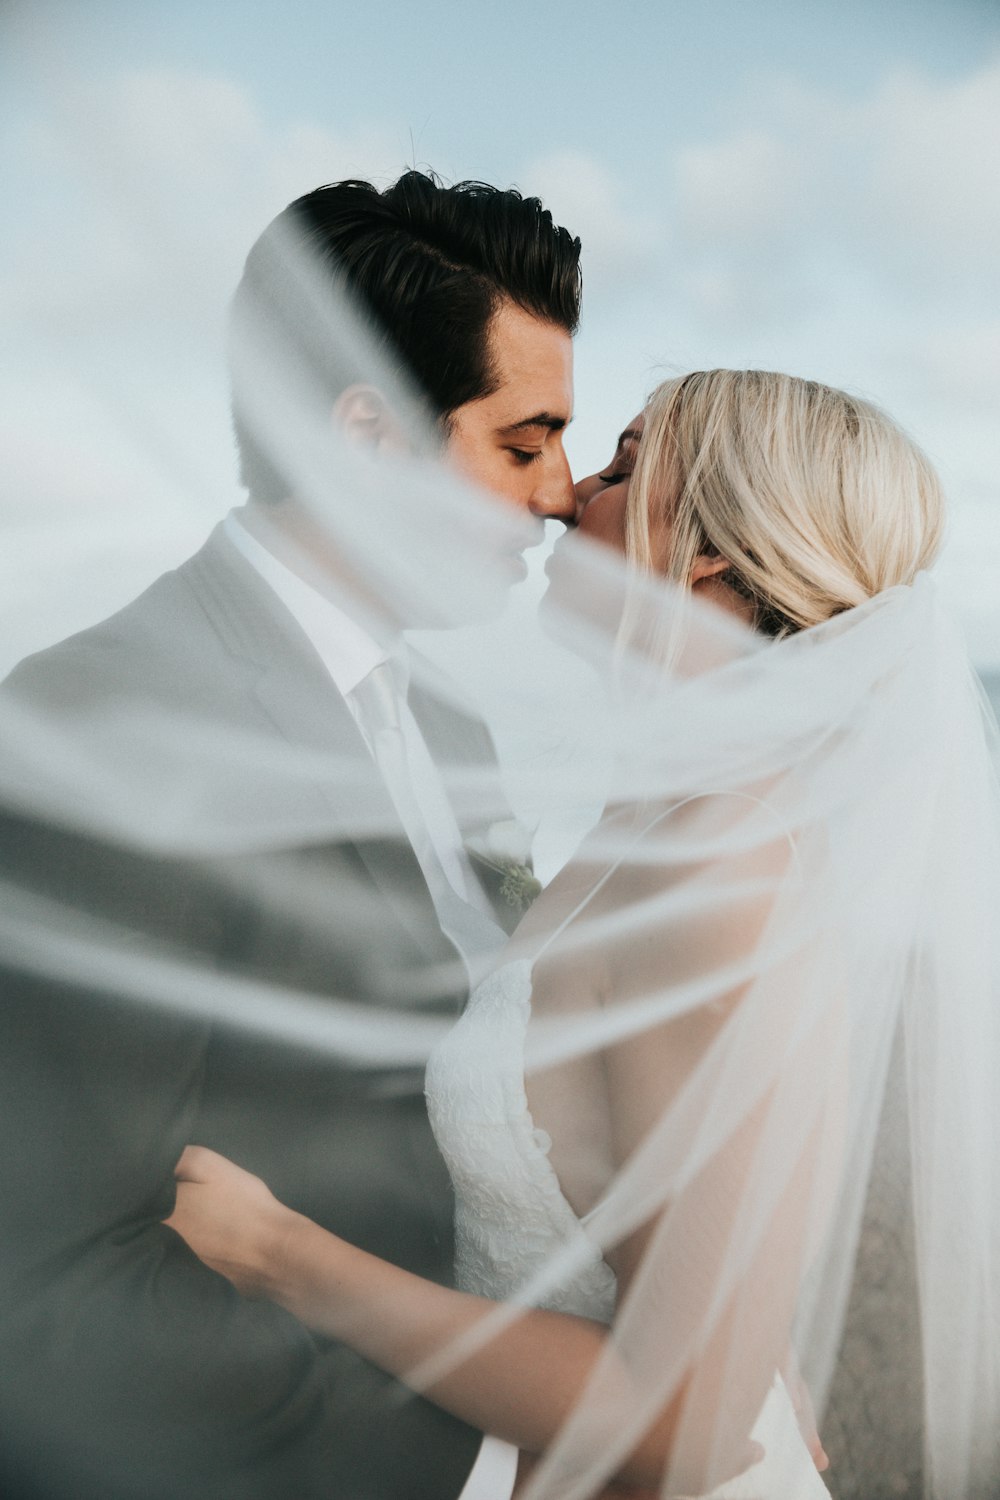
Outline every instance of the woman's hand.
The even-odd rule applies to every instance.
[[[205,1264],[231,1281],[238,1291],[246,1297],[277,1296],[286,1243],[297,1216],[278,1201],[263,1181],[210,1149],[188,1145],[173,1171],[178,1184],[175,1208],[165,1223],[179,1234]]]

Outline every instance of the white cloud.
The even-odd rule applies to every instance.
[[[861,117],[875,140],[871,176],[871,204],[884,226],[916,251],[944,252],[959,265],[992,272],[995,285],[1000,283],[1000,266],[996,252],[1000,228],[1000,67],[999,58],[973,76],[941,84],[909,71],[892,75]]]
[[[303,120],[279,126],[267,122],[248,91],[228,78],[161,69],[126,73],[100,83],[59,80],[43,125],[19,135],[24,172],[42,171],[66,201],[64,212],[73,230],[69,254],[64,231],[47,243],[35,224],[8,241],[3,263],[0,298],[27,320],[48,322],[62,337],[113,318],[150,320],[160,308],[170,320],[186,313],[195,329],[222,304],[237,279],[246,250],[269,219],[293,198],[327,180],[369,174],[380,179],[397,175],[401,153],[389,128],[376,124],[336,134]]]
[[[907,371],[899,370],[900,379],[907,373],[911,384],[920,386],[929,399],[958,401],[969,418],[992,420],[1000,430],[1000,321],[995,317],[989,321],[947,324],[915,329],[906,343]],[[1000,462],[994,478],[1000,479]]]
[[[805,164],[795,142],[780,139],[776,134],[757,129],[743,131],[723,142],[683,148],[677,152],[675,162],[680,230],[695,243],[729,236],[735,232],[742,243],[773,239],[776,224],[787,222],[804,187]]]
[[[1000,62],[998,58],[968,78],[935,80],[910,70],[891,72],[870,97],[857,100],[779,80],[772,89],[768,123],[718,141],[679,151],[673,162],[679,247],[688,261],[693,295],[697,296],[706,260],[713,274],[703,282],[706,307],[732,308],[718,293],[723,281],[731,295],[770,315],[776,291],[790,311],[796,298],[802,312],[833,279],[838,265],[849,266],[852,281],[867,276],[882,297],[931,296],[935,301],[967,306],[986,295],[1000,295],[1000,258],[994,253],[1000,231]]]

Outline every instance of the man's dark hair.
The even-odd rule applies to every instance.
[[[435,176],[411,169],[382,192],[365,181],[349,180],[323,186],[294,201],[269,225],[250,251],[233,306],[234,330],[248,314],[294,353],[296,361],[331,403],[358,375],[316,324],[288,284],[286,245],[301,246],[351,299],[369,324],[383,357],[415,383],[444,432],[452,411],[497,389],[489,338],[492,317],[505,300],[572,334],[580,321],[580,240],[556,224],[538,199],[470,180],[447,188]],[[275,501],[291,488],[258,443],[241,399],[239,358],[232,360],[234,425],[240,454],[240,476],[254,500]]]

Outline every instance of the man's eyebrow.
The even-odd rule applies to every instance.
[[[509,434],[536,427],[548,429],[552,431],[560,431],[566,428],[570,419],[550,413],[546,411],[542,411],[513,423],[506,425],[498,430],[503,434]]]

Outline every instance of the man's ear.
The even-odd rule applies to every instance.
[[[332,419],[350,441],[368,449],[376,449],[386,444],[398,447],[400,440],[399,430],[388,404],[381,392],[374,386],[362,384],[348,386],[335,401],[332,411]]]
[[[729,570],[730,564],[726,558],[716,553],[702,553],[696,557],[691,570],[690,583],[692,587],[710,578],[715,577]]]

